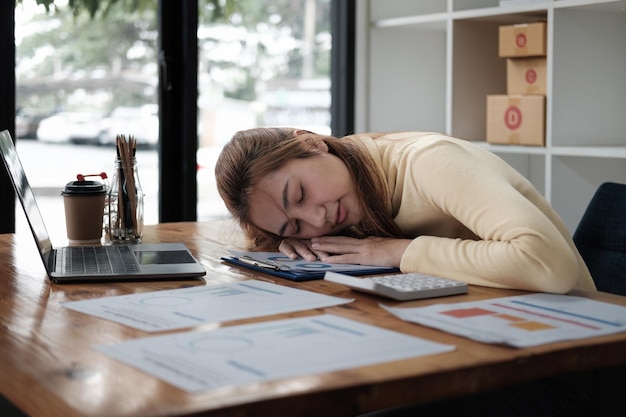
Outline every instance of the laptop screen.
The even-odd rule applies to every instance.
[[[10,134],[6,129],[0,133],[0,152],[6,168],[22,206],[42,257],[47,265],[47,258],[52,249],[52,245],[41,214],[35,200],[33,192],[28,182],[27,178]]]

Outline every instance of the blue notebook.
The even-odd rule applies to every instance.
[[[316,261],[312,262],[301,259],[292,260],[280,252],[248,252],[230,251],[233,256],[225,257],[220,258],[225,262],[259,272],[265,273],[295,281],[305,281],[309,280],[322,279],[327,271],[331,271],[351,275],[366,275],[399,272],[399,268],[367,265],[343,264],[331,264],[320,261]]]

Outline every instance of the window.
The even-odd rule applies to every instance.
[[[87,174],[111,171],[115,159],[110,137],[117,133],[140,135],[154,131],[154,112],[147,111],[157,103],[156,90],[158,82],[156,10],[140,10],[133,13],[114,7],[104,20],[97,16],[92,21],[86,13],[74,18],[62,1],[57,1],[59,13],[49,14],[34,2],[26,1],[16,6],[17,88],[17,104],[18,148],[48,225],[58,225],[59,230],[50,231],[56,241],[65,237],[63,208],[60,190],[79,173]],[[199,50],[198,87],[198,220],[227,215],[212,179],[214,162],[222,146],[235,131],[256,126],[283,125],[330,133],[330,0],[299,0],[232,2],[237,8],[219,16],[212,3],[200,0],[198,40]],[[145,224],[158,223],[158,153],[149,136],[137,156],[142,186],[146,195]],[[146,116],[145,124],[129,122],[120,116],[132,113]],[[57,161],[51,170],[49,160]]]

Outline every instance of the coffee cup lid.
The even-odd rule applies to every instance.
[[[65,196],[66,195],[95,195],[105,193],[106,191],[105,185],[103,183],[96,181],[84,180],[82,181],[72,181],[66,184],[65,188],[61,194]]]

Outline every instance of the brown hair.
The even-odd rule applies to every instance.
[[[242,227],[254,249],[263,250],[276,250],[282,237],[258,228],[249,221],[249,203],[251,192],[258,181],[266,175],[280,168],[291,159],[312,157],[321,151],[307,145],[307,140],[301,140],[294,135],[295,129],[277,128],[257,128],[238,132],[224,147],[216,163],[215,174],[218,190],[228,209]],[[401,233],[390,215],[388,207],[388,192],[380,170],[371,156],[356,137],[345,137],[340,139],[330,136],[310,134],[322,139],[329,148],[329,152],[334,154],[346,163],[358,192],[362,220],[361,224],[346,231],[345,234],[358,237],[371,236],[402,237]]]

